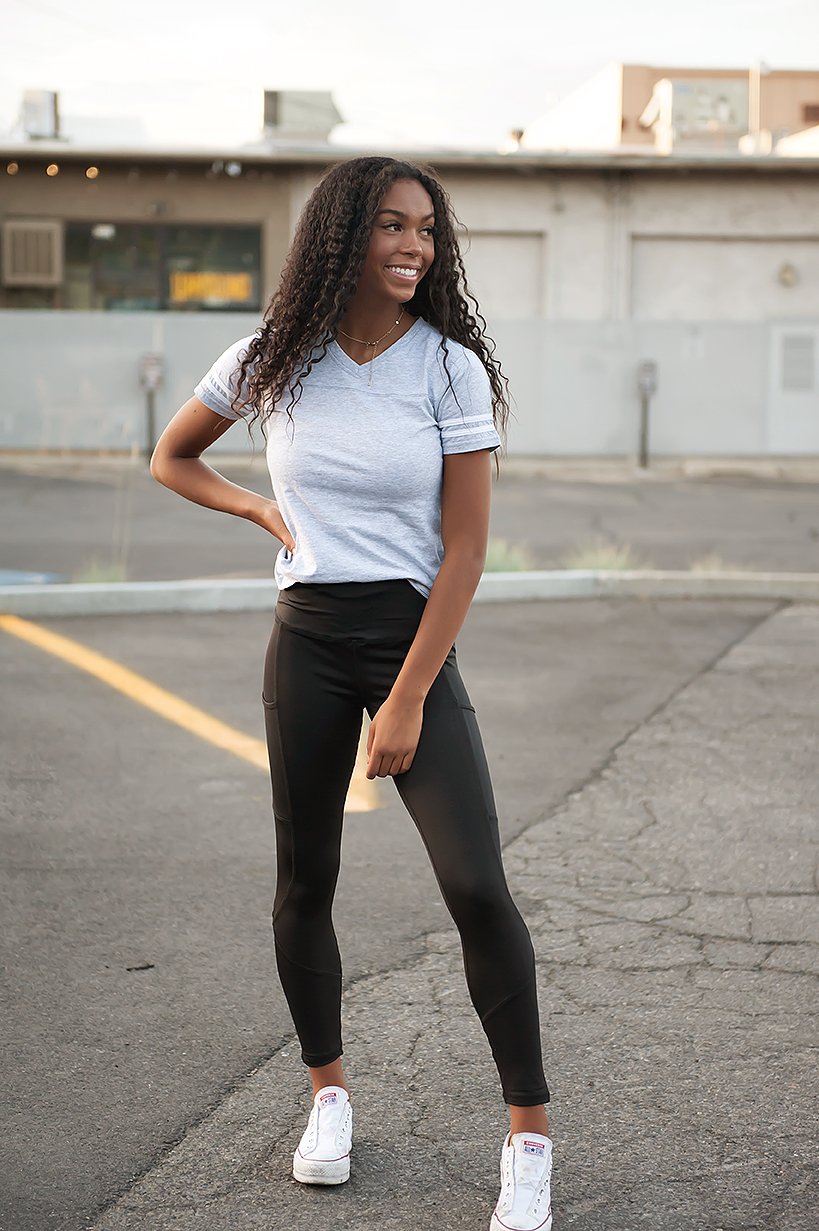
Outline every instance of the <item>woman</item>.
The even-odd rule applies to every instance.
[[[491,1046],[512,1121],[501,1150],[501,1193],[491,1220],[492,1230],[551,1228],[551,1160],[532,942],[506,884],[492,787],[475,712],[457,666],[456,642],[485,563],[491,496],[490,460],[508,416],[500,374],[458,284],[468,294],[449,197],[430,169],[386,157],[362,157],[336,165],[324,175],[307,202],[263,326],[225,350],[163,433],[150,463],[153,477],[192,501],[252,520],[283,543],[274,567],[279,594],[265,660],[262,691],[276,832],[277,879],[272,917],[277,968],[314,1087],[311,1111],[293,1161],[293,1177],[306,1184],[338,1184],[349,1178],[353,1109],[341,1060],[341,962],[330,914],[339,865],[343,811],[366,707],[370,717],[366,777],[391,777],[427,848],[442,895],[460,933],[469,993]],[[201,461],[201,453],[238,418],[262,422],[274,500],[232,484]]]

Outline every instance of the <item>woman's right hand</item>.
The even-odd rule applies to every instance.
[[[280,540],[291,552],[295,550],[295,541],[284,521],[276,501],[265,497],[259,497],[260,503],[258,507],[253,510],[252,520]]]

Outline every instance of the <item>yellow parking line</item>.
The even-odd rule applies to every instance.
[[[0,628],[54,655],[93,676],[147,708],[204,740],[235,755],[259,768],[268,769],[266,745],[260,740],[247,736],[185,701],[117,662],[66,637],[17,616],[6,614],[0,616]]]
[[[264,741],[249,736],[222,722],[119,663],[69,638],[11,614],[0,614],[0,629],[43,650],[84,671],[169,721],[212,744],[267,772],[269,768],[267,749]],[[360,745],[356,768],[345,807],[350,811],[369,811],[379,806],[375,781],[366,779],[361,761],[362,749]]]

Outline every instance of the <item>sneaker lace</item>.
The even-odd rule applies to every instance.
[[[549,1171],[542,1159],[521,1155],[515,1161],[514,1169],[515,1173],[515,1186],[518,1191],[525,1189],[531,1201],[549,1178]]]

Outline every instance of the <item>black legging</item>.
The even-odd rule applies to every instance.
[[[406,656],[427,601],[406,579],[370,582],[297,583],[280,592],[265,660],[263,695],[276,833],[277,879],[272,917],[277,967],[307,1065],[318,1068],[341,1056],[341,963],[331,912],[339,868],[344,803],[353,771],[365,708],[372,719],[387,697]],[[411,767],[392,779],[425,844],[445,902],[460,933],[468,990],[492,1049],[506,1103],[529,1106],[550,1101],[543,1071],[533,945],[526,925],[512,899],[505,878],[493,791],[475,710],[459,673],[454,644],[424,701],[422,730]]]

